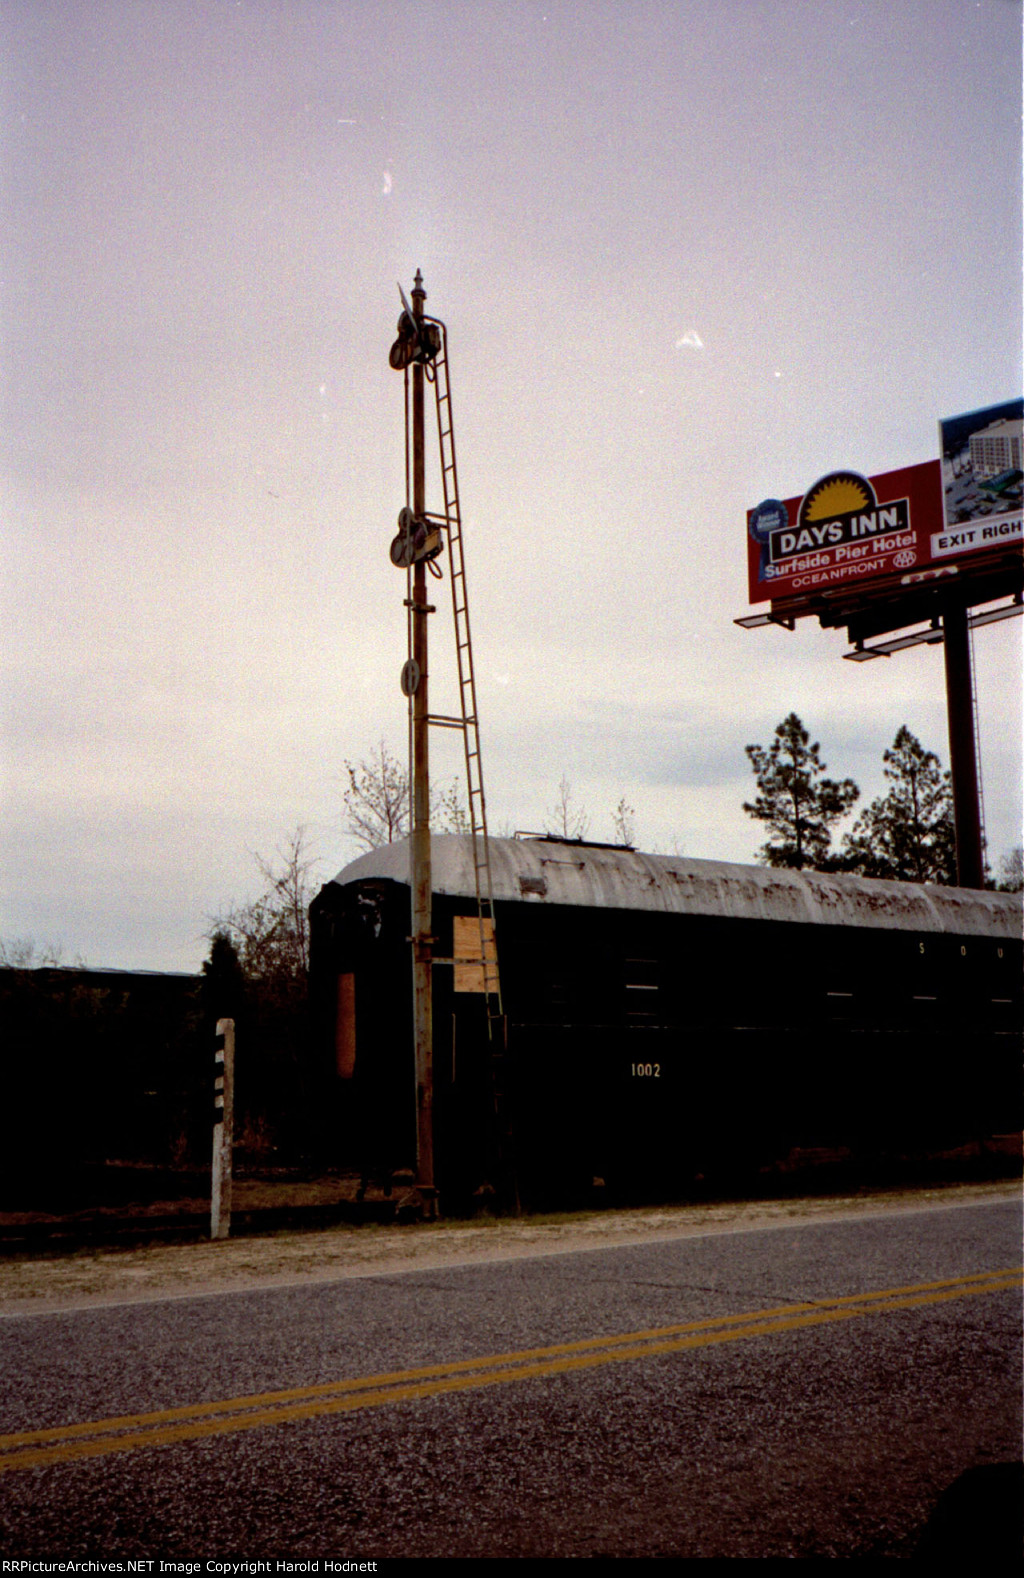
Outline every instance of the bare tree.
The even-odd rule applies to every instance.
[[[997,891],[1012,892],[1021,892],[1024,888],[1024,847],[1017,845],[1001,857],[996,885]]]
[[[227,938],[234,946],[247,979],[305,978],[309,965],[308,909],[313,895],[312,873],[318,861],[309,852],[306,829],[300,826],[289,836],[272,861],[255,852],[253,858],[265,885],[258,897],[214,917],[207,939]]]
[[[348,785],[343,797],[345,809],[345,830],[368,851],[405,838],[410,830],[409,771],[381,739],[378,749],[357,763],[345,762]],[[438,786],[432,786],[430,820],[432,828],[439,832],[461,833],[470,831],[470,820],[459,782],[454,778]]]
[[[615,841],[630,848],[635,847],[636,835],[636,812],[623,795],[613,810],[612,819]]]
[[[0,967],[24,970],[61,965],[63,950],[61,944],[50,942],[40,942],[28,937],[0,938]],[[85,968],[80,958],[77,962],[78,968]]]
[[[378,749],[370,753],[370,757],[355,764],[349,761],[344,764],[349,784],[343,796],[346,831],[367,849],[377,848],[405,837],[409,830],[409,777],[407,769],[389,750],[383,738]]]
[[[325,1087],[309,1055],[309,948],[308,909],[314,890],[312,875],[315,865],[303,827],[298,827],[270,857],[252,855],[263,885],[256,898],[234,906],[214,919],[207,935],[212,946],[204,970],[204,1005],[211,1019],[227,1016],[237,1020],[239,1041],[235,1096],[241,1145],[253,1156],[265,1159],[278,1147],[282,1154],[307,1155],[310,1147],[325,1144]]]
[[[431,825],[437,831],[444,833],[468,833],[471,829],[468,811],[462,795],[459,781],[453,778],[431,795]]]
[[[584,808],[577,803],[571,782],[564,774],[558,786],[558,793],[554,806],[546,813],[549,820],[545,825],[545,831],[555,836],[573,839],[585,839],[590,825],[590,819]]]

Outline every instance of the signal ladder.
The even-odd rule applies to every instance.
[[[495,919],[468,598],[464,558],[452,404],[448,365],[447,328],[440,320],[425,317],[424,322],[436,324],[440,334],[440,347],[435,357],[424,365],[425,377],[434,384],[444,516],[428,515],[428,521],[445,529],[448,542],[460,713],[456,718],[428,713],[428,724],[462,730],[465,756],[468,810],[479,934],[479,959],[483,978],[499,1173],[514,1187],[510,1104],[506,1078],[507,1050],[496,942]]]

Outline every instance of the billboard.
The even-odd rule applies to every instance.
[[[945,532],[948,538],[968,537],[970,544],[985,545],[994,531],[1005,540],[1022,540],[1022,484],[1024,477],[1022,462],[1022,431],[1024,427],[1024,400],[1017,400],[940,421],[939,426]]]
[[[925,569],[935,563],[931,543],[944,532],[940,464],[933,461],[870,477],[846,470],[832,472],[819,479],[802,497],[764,501],[747,515],[748,585],[750,602],[805,600],[821,592],[879,582]]]
[[[748,594],[751,604],[769,601],[795,615],[812,612],[825,593],[833,604],[847,588],[858,600],[877,591],[890,594],[940,578],[944,572],[983,571],[1008,549],[1019,554],[1022,538],[1021,486],[1024,476],[1020,461],[1024,401],[1015,401],[940,423],[943,458],[873,476],[841,469],[820,477],[804,495],[784,500],[767,499],[747,513]]]

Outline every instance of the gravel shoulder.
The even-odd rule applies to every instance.
[[[930,1210],[1021,1198],[1019,1183],[1001,1182],[831,1197],[684,1205],[557,1216],[431,1223],[406,1226],[337,1226],[323,1231],[283,1232],[220,1242],[90,1249],[48,1258],[18,1256],[0,1261],[0,1315],[12,1317],[101,1306],[321,1282],[564,1253],[658,1240],[796,1226],[846,1218]]]

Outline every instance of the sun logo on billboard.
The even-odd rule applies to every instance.
[[[829,475],[814,486],[804,498],[800,512],[801,521],[828,519],[871,508],[875,503],[874,493],[866,480],[853,472],[838,472]]]

